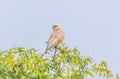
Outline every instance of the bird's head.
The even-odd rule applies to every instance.
[[[52,28],[54,31],[62,28],[61,27],[59,24],[54,24],[53,23]]]

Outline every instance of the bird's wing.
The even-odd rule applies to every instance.
[[[51,47],[52,49],[56,44],[56,39],[57,41],[56,36],[56,32],[54,30],[49,38],[47,43],[48,43],[45,53],[47,53],[50,49],[51,51]]]
[[[62,30],[57,30],[59,31],[54,31],[51,35],[48,41],[48,44],[57,43],[62,42],[64,38],[64,31]]]

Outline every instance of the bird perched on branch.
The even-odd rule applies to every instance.
[[[48,40],[47,45],[47,47],[45,53],[49,53],[47,52],[52,50],[50,49],[52,49],[56,50],[54,52],[54,56],[56,54],[57,48],[62,41],[63,41],[65,34],[63,30],[59,24],[53,24],[52,27],[53,31],[51,35]]]

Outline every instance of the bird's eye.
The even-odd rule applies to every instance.
[[[57,27],[57,25],[54,26]]]

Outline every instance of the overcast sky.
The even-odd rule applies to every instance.
[[[60,24],[65,31],[66,34],[64,42],[71,48],[78,47],[84,56],[86,52],[88,57],[89,56],[90,56],[94,58],[96,63],[97,61],[98,63],[102,60],[106,60],[108,62],[109,68],[115,73],[119,73],[120,75],[120,0],[0,0],[0,50],[10,49],[12,47],[16,45],[21,46],[25,48],[29,48],[33,47],[41,51],[41,53],[43,52],[46,47],[46,43],[45,43],[48,39],[52,31],[51,26],[52,24],[56,23]]]

